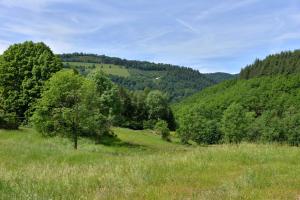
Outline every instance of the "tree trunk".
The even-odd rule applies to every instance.
[[[76,130],[75,132],[74,135],[75,133],[74,138],[74,149],[77,150],[77,146],[78,140]]]
[[[74,149],[77,150],[78,142],[77,130],[74,122],[73,121],[72,128],[73,135],[74,141]]]

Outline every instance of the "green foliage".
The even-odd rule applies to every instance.
[[[93,81],[96,85],[96,88],[97,94],[99,98],[99,105],[97,106],[100,110],[101,114],[102,114],[110,119],[113,123],[117,120],[118,120],[121,110],[121,100],[120,100],[118,87],[114,84],[112,82],[101,70],[97,70],[90,74],[89,74],[88,78]]]
[[[276,110],[266,110],[259,119],[261,124],[260,123],[261,137],[262,141],[267,142],[281,142],[286,141],[286,131],[289,131],[284,129],[282,122],[283,119],[282,116],[279,116]]]
[[[145,101],[145,104],[148,110],[148,119],[151,120],[160,120],[158,119],[164,120],[168,122],[168,126],[171,130],[175,130],[176,126],[172,111],[171,110],[169,107],[166,96],[161,92],[159,91],[152,91],[150,92],[149,92]]]
[[[143,124],[147,119],[148,121],[148,113],[145,104],[146,93],[142,91],[129,92],[129,91],[121,87],[119,90],[119,94],[121,101],[121,111],[119,123],[118,125],[124,127],[135,129],[143,129]]]
[[[300,50],[296,50],[294,51],[290,51],[282,52],[278,54],[269,55],[269,56],[262,60],[257,59],[252,65],[247,66],[243,69],[242,69],[240,73],[240,77],[244,79],[248,79],[256,77],[272,75],[287,74],[299,73],[300,71]]]
[[[146,129],[154,129],[155,125],[157,121],[158,120],[149,119],[151,120],[147,120],[143,121],[143,128]]]
[[[2,110],[0,110],[0,129],[17,129],[18,127],[19,122],[17,121],[18,119],[15,113],[6,113]]]
[[[254,142],[286,142],[292,145],[298,145],[297,121],[300,97],[300,74],[286,75],[269,76],[245,80],[243,79],[226,81],[217,85],[206,89],[201,92],[186,99],[179,103],[174,104],[172,108],[179,123],[180,130],[189,125],[190,126],[185,133],[181,133],[183,140],[192,139],[192,131],[187,131],[193,129],[192,126],[198,127],[197,123],[203,123],[203,118],[213,120],[217,123],[217,128],[222,134],[223,139],[229,142],[239,142],[242,140]],[[187,119],[186,115],[190,115],[201,108],[201,116],[195,117],[195,119]]]
[[[201,111],[202,110],[194,110],[194,111],[184,116],[181,120],[180,126],[177,132],[179,134],[182,143],[187,144],[189,140],[191,140],[199,144],[215,144],[219,142],[221,137],[220,132],[218,129],[216,120],[211,119],[207,118]]]
[[[25,117],[27,119],[31,114],[31,107],[39,97],[45,81],[49,79],[52,75],[54,73],[58,71],[62,68],[62,64],[59,58],[54,55],[50,49],[43,43],[24,42],[20,44],[15,44],[9,47],[2,55],[0,61],[0,89],[1,106],[4,112],[5,118],[12,118],[14,114],[18,118],[9,120],[12,124],[7,126],[15,128],[19,125],[18,121],[23,121]],[[13,123],[18,123],[14,125]]]
[[[74,138],[75,148],[77,148],[77,136],[86,136],[94,138],[97,142],[101,136],[109,132],[109,124],[105,115],[102,114],[99,106],[102,98],[97,93],[97,85],[92,81],[86,79],[71,71],[61,71],[52,76],[46,84],[44,92],[42,94],[42,98],[38,101],[35,112],[32,118],[35,128],[44,135],[61,135]]]
[[[290,107],[284,114],[284,118],[283,122],[282,122],[284,126],[284,130],[286,130],[287,140],[290,145],[299,146],[300,144],[300,114],[298,110],[297,111],[294,107]]]
[[[240,143],[242,140],[247,134],[249,123],[250,120],[248,118],[253,116],[247,114],[243,107],[241,105],[234,103],[232,103],[224,112],[223,116],[221,120],[221,129],[224,134],[224,140],[229,143]]]
[[[102,69],[109,74],[112,81],[123,87],[132,90],[143,90],[148,87],[152,90],[159,90],[169,95],[169,100],[172,102],[178,101],[183,98],[191,95],[204,88],[226,79],[231,79],[234,75],[223,73],[201,74],[199,71],[184,67],[173,65],[141,61],[129,60],[105,56],[106,55],[101,55],[77,53],[72,54],[62,54],[61,58],[67,63],[75,64],[80,70],[79,71],[83,73],[89,73],[88,67],[94,64],[97,66],[105,66],[100,69]],[[110,70],[109,66],[112,66]],[[117,65],[117,68],[113,67]]]
[[[126,127],[134,129],[153,129],[155,124],[159,119],[164,120],[168,123],[168,127],[173,131],[176,127],[175,120],[172,112],[166,99],[166,96],[162,92],[158,91],[147,91],[149,90],[142,91],[138,91],[128,92],[125,88],[120,88],[119,94],[121,101],[121,117],[120,121],[119,126]]]
[[[162,139],[168,141],[170,141],[170,131],[168,127],[168,123],[166,121],[162,120],[158,120],[156,124],[155,125],[154,129],[157,134],[161,135]]]
[[[214,73],[209,73],[205,74],[206,76],[207,77],[212,80],[216,83],[218,83],[222,82],[226,80],[234,79],[238,77],[238,74],[230,74],[222,72],[216,72]]]
[[[163,94],[162,92],[158,91],[152,91],[147,95],[146,102],[146,106],[148,109],[149,119],[164,119],[167,117],[168,113],[168,106],[167,99]]]

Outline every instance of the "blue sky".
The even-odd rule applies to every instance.
[[[213,72],[220,71],[234,73],[239,72],[240,68],[253,62],[255,58],[263,58],[267,55],[285,50],[291,50],[300,48],[300,0],[184,0],[125,0],[41,0],[0,0],[0,54],[11,44],[21,42],[26,40],[43,41],[56,53],[71,52],[84,52],[102,54],[130,59],[144,60],[182,65],[192,67],[202,72]]]

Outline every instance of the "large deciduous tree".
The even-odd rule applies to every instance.
[[[37,130],[45,135],[61,135],[70,137],[74,139],[74,147],[77,148],[77,140],[78,136],[93,137],[97,143],[102,135],[110,132],[110,125],[105,114],[102,114],[99,106],[101,102],[101,98],[97,92],[97,87],[95,83],[71,71],[62,71],[57,73],[49,79],[45,86],[45,90],[42,94],[42,97],[37,104],[35,112],[32,118],[32,120]]]
[[[31,109],[32,106],[39,97],[45,81],[49,79],[52,75],[54,73],[62,69],[62,61],[55,55],[54,55],[50,48],[43,43],[24,42],[20,44],[15,44],[9,47],[2,55],[0,61],[0,97],[1,109],[4,117],[2,118],[8,119],[15,115],[15,119],[9,120],[10,122],[15,121],[16,123],[10,128],[16,128],[18,125],[16,118],[22,121],[30,115]]]

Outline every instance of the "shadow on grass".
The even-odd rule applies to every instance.
[[[111,136],[107,135],[109,136],[103,136],[103,137],[99,143],[100,144],[107,146],[119,147],[136,148],[142,149],[146,149],[146,146],[138,144],[131,143],[129,142],[125,142],[119,139],[119,138],[115,136]]]

